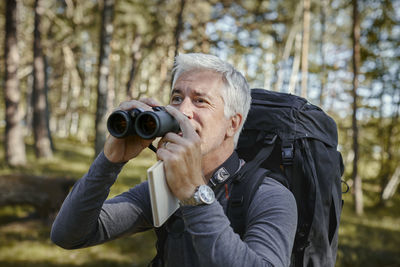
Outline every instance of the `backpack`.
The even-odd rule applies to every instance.
[[[292,253],[291,266],[299,267],[304,266],[335,266],[338,243],[338,231],[342,206],[341,178],[344,168],[341,154],[337,150],[338,139],[336,122],[318,107],[309,103],[303,98],[293,95],[260,89],[252,89],[252,104],[237,145],[237,151],[240,158],[244,159],[246,163],[237,174],[232,177],[233,184],[228,201],[227,214],[234,231],[243,237],[246,229],[245,220],[246,212],[256,191],[266,177],[277,180],[290,190],[295,197],[298,211],[298,222],[294,245]],[[162,266],[163,246],[167,236],[165,226],[156,229],[157,239],[157,254],[149,266]],[[167,222],[175,220],[173,215]]]
[[[338,232],[341,211],[343,203],[341,185],[341,179],[344,169],[341,153],[337,151],[338,139],[336,122],[318,107],[309,103],[303,98],[289,94],[269,91],[262,89],[252,89],[252,99],[251,108],[239,139],[237,150],[239,156],[247,162],[243,167],[234,182],[228,204],[227,215],[235,232],[242,237],[245,231],[245,216],[255,192],[266,176],[277,180],[288,188],[293,194],[296,200],[298,212],[298,222],[294,245],[292,253],[291,266],[335,266],[338,243]]]

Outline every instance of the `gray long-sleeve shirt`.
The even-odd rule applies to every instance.
[[[221,187],[216,192],[217,201],[210,205],[181,207],[175,215],[184,221],[184,232],[168,234],[164,248],[164,260],[166,266],[289,266],[290,259],[297,223],[297,210],[295,200],[291,192],[275,180],[271,179],[266,179],[257,191],[247,212],[246,223],[246,231],[243,240],[231,229],[229,221],[225,214],[230,187]],[[66,249],[72,249],[95,245],[128,234],[136,233],[153,228],[151,208],[148,186],[146,181],[111,199],[106,200],[110,190],[124,164],[116,164],[109,162],[102,152],[94,162],[85,176],[77,182],[66,199],[52,227],[51,238],[54,243]]]

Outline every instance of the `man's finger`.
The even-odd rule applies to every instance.
[[[119,106],[120,109],[123,110],[131,110],[135,108],[140,108],[144,110],[152,110],[150,106],[142,102],[134,100],[130,101],[128,101],[122,102]]]
[[[165,107],[168,112],[169,113],[177,120],[180,126],[183,136],[184,137],[189,137],[194,135],[195,134],[196,134],[195,130],[189,120],[185,115],[175,108],[173,108],[173,107],[169,105]]]
[[[144,103],[148,105],[153,107],[162,105],[156,100],[151,98],[141,98],[139,101]]]
[[[180,144],[185,145],[186,143],[186,142],[182,137],[175,133],[171,132],[168,132],[159,142],[159,147],[163,147],[165,143],[172,144],[170,143],[176,144]]]

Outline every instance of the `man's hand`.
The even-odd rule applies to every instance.
[[[109,135],[106,141],[104,148],[104,153],[108,160],[112,162],[117,163],[126,162],[135,157],[144,149],[148,147],[152,142],[154,140],[147,140],[143,139],[136,135],[123,138],[119,139]],[[157,106],[161,105],[158,102],[152,99],[142,99],[138,101],[136,100],[127,101],[121,103],[118,109],[121,110],[131,110],[135,108],[140,108],[145,111],[152,110],[151,107]]]
[[[180,200],[184,200],[192,196],[197,186],[205,184],[205,180],[202,171],[202,156],[200,146],[201,141],[199,136],[195,131],[188,118],[178,110],[168,105],[165,109],[179,122],[182,134],[168,133],[160,140],[157,152],[158,158],[164,161],[164,166],[167,182],[173,194]]]

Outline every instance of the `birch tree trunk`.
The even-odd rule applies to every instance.
[[[307,98],[308,75],[308,53],[309,49],[310,29],[310,0],[304,0],[303,3],[303,35],[302,42],[303,40],[302,49],[302,62],[301,66],[302,70],[301,89],[301,97]]]
[[[298,24],[300,20],[301,12],[301,5],[298,5],[295,11],[294,17],[293,20],[293,27],[291,27],[285,45],[282,57],[283,58],[279,61],[277,73],[277,80],[274,86],[274,91],[282,91],[283,77],[284,72],[285,68],[285,64],[288,60],[290,55],[290,51],[292,50],[293,44],[295,40],[296,35],[299,29],[298,28]]]
[[[50,134],[48,124],[48,114],[46,86],[46,74],[45,76],[46,66],[42,50],[41,37],[41,17],[44,8],[42,6],[41,0],[35,0],[34,10],[35,8],[34,31],[34,67],[33,69],[34,79],[32,96],[33,102],[33,128],[35,143],[35,150],[36,156],[40,158],[42,157],[47,158],[52,157],[53,153],[51,145]]]
[[[99,60],[98,73],[97,96],[97,105],[95,125],[95,157],[102,151],[106,138],[107,131],[106,124],[107,119],[106,116],[108,109],[108,81],[110,70],[110,61],[109,57],[111,52],[111,47],[110,45],[112,37],[113,29],[113,24],[112,24],[114,8],[114,0],[104,0],[103,4],[101,32],[100,35],[100,47]]]
[[[21,94],[19,86],[18,73],[19,58],[17,36],[17,5],[16,0],[6,0],[5,45],[5,89],[4,94],[6,109],[5,151],[5,156],[7,164],[11,166],[18,166],[26,164],[26,155],[23,130],[21,123],[21,117],[20,106]]]
[[[358,97],[357,93],[358,83],[358,76],[360,65],[360,42],[359,44],[360,36],[360,26],[358,6],[358,0],[352,0],[353,10],[353,25],[352,29],[353,51],[352,61],[353,61],[353,87],[352,91],[353,101],[352,127],[353,131],[353,149],[354,153],[353,166],[352,178],[354,182],[354,194],[355,212],[359,215],[363,214],[363,201],[362,184],[362,180],[358,173],[358,162],[359,156],[358,135],[357,115],[358,107]]]
[[[327,11],[329,7],[329,1],[327,0],[321,0],[321,8],[320,6],[321,14],[321,41],[320,45],[321,63],[321,85],[319,99],[319,105],[322,107],[324,103],[325,93],[325,88],[327,81],[326,61],[325,56],[324,47],[327,42],[326,37],[326,23]]]
[[[400,183],[400,166],[397,166],[396,170],[395,171],[387,184],[384,189],[381,196],[382,200],[385,201],[389,200],[395,193]]]
[[[388,132],[386,133],[382,130],[380,130],[384,127],[379,126],[378,136],[385,136],[384,141],[382,145],[381,166],[381,170],[378,176],[381,180],[381,187],[382,189],[380,202],[384,204],[388,200],[394,195],[400,182],[400,165],[398,165],[396,158],[398,147],[396,140],[396,128],[399,124],[400,108],[400,91],[398,91],[397,103],[395,102],[396,100],[395,92],[392,96],[392,104],[395,108],[393,116],[389,125],[384,128]],[[380,112],[383,112],[383,99],[381,105]],[[379,117],[383,119],[383,114]],[[381,119],[380,123],[385,120]]]
[[[301,33],[297,33],[296,35],[295,44],[295,53],[292,68],[292,73],[290,79],[288,90],[288,93],[291,94],[295,94],[296,85],[298,80],[298,73],[300,65],[301,44],[301,37],[302,39]]]
[[[278,71],[277,80],[274,87],[274,91],[281,92],[282,90],[283,79],[285,68],[285,66],[289,58],[290,54],[290,52],[292,48],[296,34],[296,26],[292,27],[290,31],[287,39],[285,45],[284,50],[281,61],[278,64]]]
[[[79,114],[78,110],[79,104],[79,98],[81,94],[82,82],[77,69],[77,63],[75,62],[74,55],[72,49],[68,45],[64,45],[63,50],[65,66],[65,73],[68,73],[69,81],[66,85],[67,91],[65,92],[67,96],[67,101],[67,105],[65,105],[65,111],[66,117],[70,118],[69,122],[66,126],[67,132],[66,131],[67,136],[76,134],[78,130],[79,122]],[[68,102],[69,98],[69,104]]]

